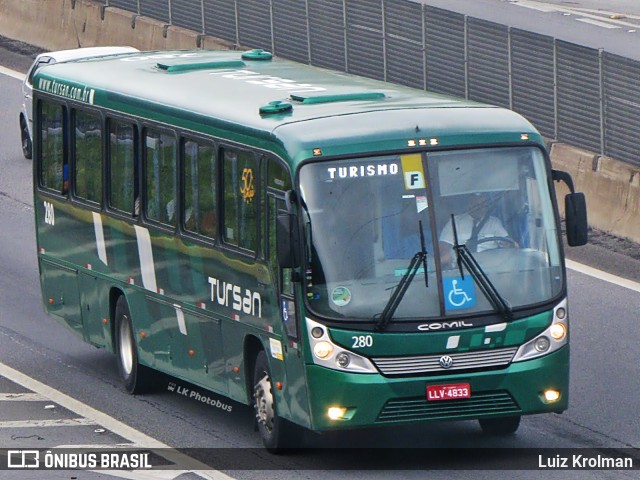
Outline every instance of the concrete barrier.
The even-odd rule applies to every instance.
[[[228,42],[181,28],[172,26],[113,7],[104,7],[98,3],[87,0],[0,0],[0,35],[35,45],[47,50],[56,50],[89,46],[118,44],[129,45],[145,50],[207,48],[212,49],[220,48],[225,49],[231,46]],[[590,226],[635,241],[640,243],[640,168],[614,159],[599,156],[581,149],[553,142],[550,151],[554,168],[565,170],[573,176],[576,188],[586,194]],[[564,196],[568,191],[563,184],[557,183],[556,190],[562,209]]]
[[[569,172],[573,177],[576,191],[582,191],[586,196],[590,226],[606,232],[638,242],[640,241],[640,168],[627,163],[564,144],[554,143],[551,147],[550,154],[554,168]],[[559,182],[556,187],[557,198],[562,199],[569,189]]]
[[[105,7],[99,3],[88,0],[0,0],[0,35],[25,42],[49,50],[57,50],[100,45],[130,45],[143,50],[183,49],[202,48],[230,48],[228,42],[182,28],[173,26],[114,7]]]

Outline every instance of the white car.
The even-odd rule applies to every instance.
[[[28,159],[32,159],[32,110],[33,106],[32,93],[32,81],[35,74],[38,70],[44,66],[56,63],[86,58],[134,52],[140,51],[134,47],[124,46],[105,46],[103,47],[90,47],[50,52],[39,54],[28,71],[23,84],[23,102],[19,120],[21,135],[23,155]]]

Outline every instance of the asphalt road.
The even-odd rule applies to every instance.
[[[640,56],[640,3],[633,0],[581,0],[575,1],[553,0],[547,1],[523,0],[420,0],[425,4],[461,13],[477,18],[502,24],[597,49],[601,48],[609,52],[638,60]]]
[[[307,443],[313,447],[291,456],[273,456],[261,449],[257,434],[253,431],[252,412],[234,402],[230,413],[171,392],[163,385],[160,393],[131,397],[124,392],[118,379],[115,356],[85,344],[43,312],[39,288],[34,237],[31,186],[31,162],[22,158],[17,122],[20,99],[20,82],[0,73],[0,281],[0,362],[52,387],[165,444],[178,448],[202,448],[192,454],[205,457],[226,456],[230,464],[220,463],[231,476],[241,479],[288,478],[385,478],[474,479],[517,478],[525,479],[558,478],[558,472],[538,471],[467,470],[463,468],[498,469],[506,465],[518,470],[516,451],[506,448],[574,448],[587,449],[640,447],[640,419],[637,412],[640,384],[637,373],[640,357],[637,341],[640,293],[575,271],[569,271],[572,373],[569,411],[562,415],[525,417],[518,434],[508,438],[483,437],[476,422],[437,423],[427,426],[371,430],[310,438]],[[633,258],[635,246],[595,232],[599,244],[572,250],[569,255],[615,274],[637,278],[640,261]],[[87,442],[95,431],[30,428],[36,446]],[[624,479],[640,477],[637,471],[565,471],[560,478],[579,479]],[[412,448],[446,448],[447,455],[422,453],[425,458],[407,462],[408,471],[400,470],[397,459],[410,460],[401,453]],[[355,447],[395,448],[363,456],[355,452],[341,455],[319,447]],[[28,65],[29,60],[0,50],[0,65]],[[24,433],[2,432],[0,446],[12,448]],[[49,474],[36,477],[30,475],[1,478],[71,478]],[[77,478],[114,478],[109,476],[82,472]],[[7,415],[7,407],[0,402],[0,420]],[[504,453],[481,450],[487,447],[505,448]],[[439,470],[459,465],[460,471]]]

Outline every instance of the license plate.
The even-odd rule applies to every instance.
[[[460,384],[432,385],[427,386],[426,392],[427,400],[430,401],[438,401],[449,400],[466,399],[471,397],[470,383],[462,383]]]

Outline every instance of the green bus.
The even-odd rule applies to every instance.
[[[156,370],[254,407],[263,445],[274,452],[293,444],[303,430],[324,431],[448,419],[477,419],[485,432],[515,433],[522,415],[564,411],[568,405],[569,343],[566,277],[554,181],[564,180],[571,188],[564,201],[568,244],[586,243],[586,204],[566,173],[553,170],[541,136],[529,122],[510,110],[289,62],[260,49],[244,52],[199,50],[136,53],[62,63],[39,70],[34,81],[34,200],[40,280],[45,309],[89,343],[116,353],[126,390],[134,395],[153,388]]]

